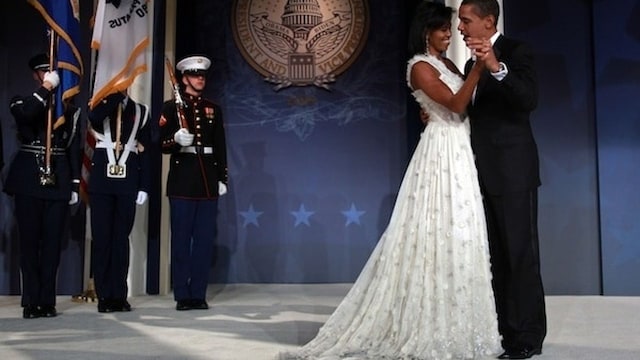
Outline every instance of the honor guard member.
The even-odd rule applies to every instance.
[[[206,75],[210,65],[210,59],[202,56],[190,56],[178,62],[176,67],[180,75],[181,92],[174,83],[174,95],[175,99],[164,103],[160,124],[163,152],[171,154],[166,192],[170,202],[171,230],[171,260],[174,296],[177,310],[207,309],[206,292],[209,271],[212,263],[214,241],[216,232],[217,198],[227,192],[226,185],[228,181],[225,138],[221,108],[216,104],[202,97],[206,82]]]
[[[56,317],[56,281],[62,240],[65,235],[65,228],[69,214],[68,205],[77,203],[80,174],[80,144],[77,126],[80,109],[69,104],[62,119],[51,118],[51,143],[47,150],[48,110],[52,103],[54,89],[58,86],[60,80],[56,71],[49,71],[49,58],[45,53],[33,57],[28,63],[39,86],[31,95],[25,97],[17,96],[10,101],[10,110],[16,122],[17,135],[21,145],[11,164],[4,191],[15,197],[15,208],[20,240],[20,259],[22,278],[22,296],[23,318]]]
[[[88,114],[91,133],[97,141],[91,163],[91,174],[88,191],[91,214],[91,225],[93,242],[92,251],[92,268],[98,300],[98,311],[102,313],[118,311],[131,311],[131,307],[127,300],[128,289],[127,284],[130,251],[129,236],[134,224],[136,204],[141,205],[146,202],[150,185],[150,159],[145,150],[150,140],[149,128],[146,124],[149,117],[148,106],[137,103],[123,93],[116,93],[108,96],[96,105]]]

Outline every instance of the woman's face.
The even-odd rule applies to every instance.
[[[448,23],[437,29],[432,30],[428,35],[429,53],[433,54],[437,54],[446,51],[450,44],[451,38],[451,25],[452,24]]]

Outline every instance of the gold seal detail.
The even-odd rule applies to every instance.
[[[369,27],[368,0],[274,0],[270,1],[252,0],[235,0],[233,5],[232,26],[235,41],[243,57],[254,69],[264,76],[266,81],[276,84],[273,90],[277,91],[290,86],[304,86],[313,85],[329,90],[329,84],[355,61],[365,44]]]

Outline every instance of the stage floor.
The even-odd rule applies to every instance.
[[[209,310],[176,311],[172,296],[139,296],[128,299],[134,309],[129,313],[99,314],[96,309],[96,303],[75,303],[69,297],[59,296],[57,308],[61,314],[57,318],[23,320],[19,296],[0,296],[0,352],[2,360],[42,360],[157,359],[175,359],[252,360],[273,359],[279,351],[294,348],[310,340],[347,292],[351,284],[307,284],[303,285],[265,284],[239,284],[241,285],[210,286]],[[640,297],[564,296],[547,296],[548,334],[542,355],[534,358],[541,360],[613,360],[629,360],[640,359]]]

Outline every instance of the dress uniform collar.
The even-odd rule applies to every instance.
[[[193,102],[197,102],[202,100],[202,96],[198,95],[185,94],[185,97],[188,101]]]

